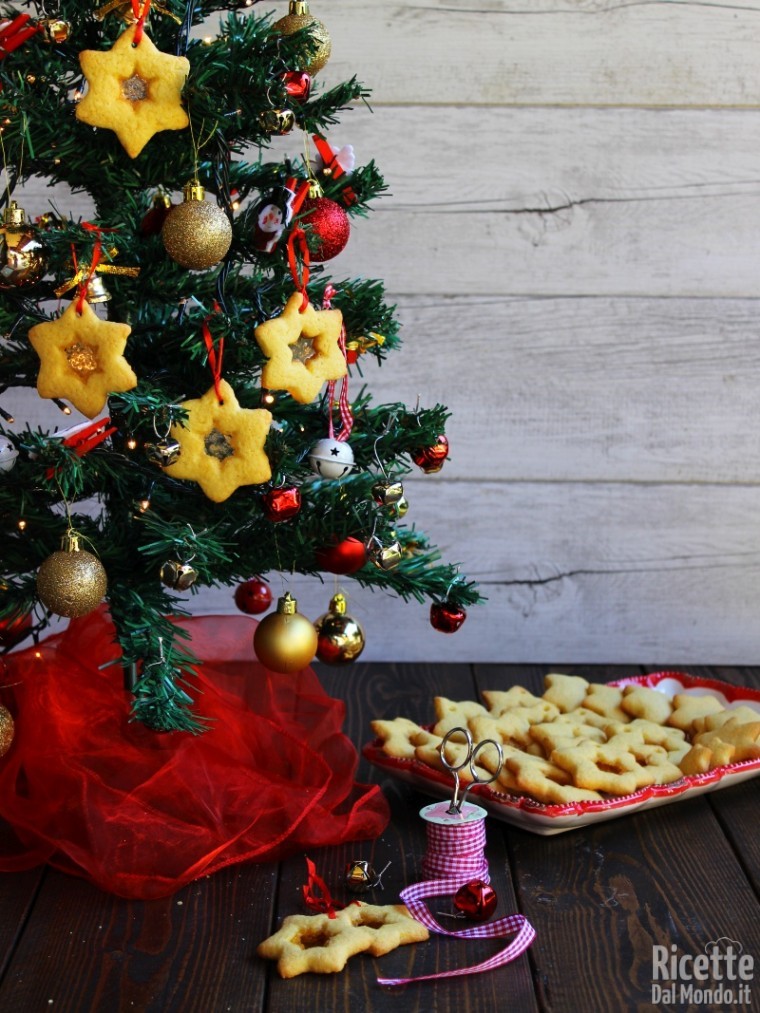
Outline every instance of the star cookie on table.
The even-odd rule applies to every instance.
[[[208,498],[217,503],[225,501],[239,486],[264,483],[271,478],[271,469],[264,447],[272,419],[271,413],[264,409],[241,409],[233,390],[226,381],[221,380],[219,386],[221,404],[214,385],[200,398],[183,402],[180,406],[189,413],[185,426],[173,425],[171,435],[181,444],[179,459],[164,469],[171,477],[196,481]]]
[[[130,157],[135,158],[158,131],[185,129],[190,121],[181,103],[181,93],[190,68],[188,59],[160,52],[144,32],[138,44],[133,46],[136,25],[123,32],[109,51],[85,50],[79,54],[80,65],[89,85],[87,93],[76,107],[76,117],[89,125],[113,130]]]
[[[58,319],[33,326],[29,332],[29,339],[40,359],[37,387],[39,395],[44,398],[59,398],[68,401],[80,412],[91,419],[100,413],[105,405],[109,394],[131,390],[137,383],[137,378],[123,355],[131,329],[129,325],[100,319],[85,300],[79,313],[76,302],[72,302]]]
[[[303,295],[296,291],[289,299],[281,315],[259,325],[254,332],[257,343],[268,358],[262,373],[262,386],[273,390],[286,390],[299,402],[305,404],[312,402],[326,381],[336,380],[346,375],[347,369],[345,357],[339,344],[342,328],[342,313],[338,310],[315,310],[309,303],[302,313]]]

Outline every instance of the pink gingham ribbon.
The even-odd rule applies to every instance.
[[[427,879],[457,878],[459,886],[473,878],[489,883],[488,864],[484,854],[486,840],[485,819],[476,822],[458,827],[452,832],[452,827],[431,823],[427,824],[427,833],[428,849],[422,863],[423,874]]]
[[[329,416],[328,417],[328,436],[332,439],[341,442],[347,441],[353,426],[353,416],[350,403],[348,399],[348,376],[346,375],[342,380],[338,406],[341,422],[341,428],[336,435],[333,422],[333,407],[336,381],[329,381],[327,391]],[[322,308],[326,310],[331,308],[332,299],[336,293],[336,289],[331,285],[327,285],[323,297]],[[341,329],[338,343],[344,357],[346,357],[346,334],[345,325]]]
[[[502,938],[516,933],[509,945],[488,959],[476,965],[410,978],[377,978],[379,985],[401,985],[413,982],[459,976],[495,969],[508,963],[520,956],[532,943],[537,933],[524,915],[516,914],[505,916],[487,924],[475,925],[462,930],[453,931],[442,927],[430,913],[422,898],[452,894],[462,885],[462,877],[450,878],[412,884],[401,891],[400,896],[414,918],[426,926],[430,931],[459,938],[471,939],[478,938]]]

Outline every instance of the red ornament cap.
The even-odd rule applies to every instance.
[[[349,537],[341,541],[318,549],[315,553],[317,564],[321,570],[341,575],[351,574],[362,568],[367,563],[367,553],[365,543],[354,537]]]
[[[311,76],[305,72],[301,71],[290,71],[283,74],[283,80],[288,96],[299,102],[306,102],[309,98],[311,87]]]
[[[345,209],[338,203],[327,197],[308,197],[304,200],[299,220],[300,224],[308,226],[307,230],[310,234],[309,248],[312,261],[320,263],[336,257],[346,246],[350,233],[350,222]]]
[[[464,622],[466,618],[466,610],[450,602],[437,602],[430,605],[430,623],[437,631],[449,634],[456,632]]]
[[[426,447],[417,448],[411,452],[410,456],[415,463],[426,473],[433,473],[441,470],[449,452],[449,442],[447,438],[444,434],[440,434],[433,445]]]
[[[297,487],[272,488],[264,495],[262,503],[265,515],[271,522],[279,522],[287,520],[297,515],[301,508],[301,493]]]
[[[262,613],[270,607],[272,600],[272,593],[268,584],[257,578],[252,578],[238,585],[234,594],[235,605],[244,613],[251,615]]]
[[[460,887],[455,894],[453,900],[455,908],[471,921],[479,922],[484,921],[490,917],[497,907],[498,899],[495,890],[488,884],[481,880],[473,880]]]

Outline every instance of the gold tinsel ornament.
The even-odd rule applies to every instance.
[[[331,54],[331,38],[324,24],[310,13],[309,4],[304,0],[290,0],[288,14],[273,25],[273,31],[286,35],[290,35],[304,28],[308,28],[313,39],[318,43],[318,47],[307,66],[303,68],[306,72],[313,76],[327,63]]]
[[[217,204],[205,200],[205,189],[196,179],[184,185],[183,193],[184,201],[169,211],[161,231],[163,243],[170,257],[186,269],[202,271],[217,265],[227,253],[232,241],[232,228],[227,214]]]
[[[95,555],[80,548],[79,536],[69,528],[62,540],[61,549],[53,553],[44,560],[37,574],[37,593],[42,604],[53,613],[68,618],[77,618],[88,614],[98,607],[107,590],[107,578],[103,566]]]
[[[4,756],[10,748],[14,737],[15,728],[13,718],[9,710],[0,703],[0,757]]]

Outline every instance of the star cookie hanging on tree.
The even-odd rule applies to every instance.
[[[183,402],[180,406],[189,413],[185,426],[174,425],[170,434],[182,445],[178,461],[163,470],[172,477],[196,481],[208,498],[217,503],[225,501],[239,486],[266,483],[271,477],[271,469],[264,447],[272,419],[271,413],[264,409],[241,409],[233,390],[226,381],[221,380],[200,398]]]
[[[79,54],[80,65],[89,85],[88,92],[76,107],[76,117],[89,125],[113,130],[130,157],[135,158],[157,131],[185,129],[190,121],[181,103],[181,93],[190,68],[188,59],[160,52],[144,32],[135,43],[138,26],[134,25],[123,32],[109,51],[85,50]]]
[[[345,356],[339,344],[342,328],[342,313],[338,310],[315,310],[309,303],[302,312],[303,294],[296,291],[289,299],[281,315],[259,325],[254,332],[257,343],[268,358],[262,373],[262,386],[269,389],[286,390],[300,403],[307,404],[314,400],[325,381],[340,380],[347,372]]]
[[[77,308],[80,301],[76,300],[69,305],[61,316],[55,320],[38,324],[29,330],[29,339],[40,359],[37,387],[39,395],[44,398],[59,398],[70,402],[76,409],[89,418],[93,418],[103,410],[109,394],[131,390],[137,383],[137,378],[123,354],[131,328],[125,324],[100,319],[86,301],[81,301],[81,312]]]

